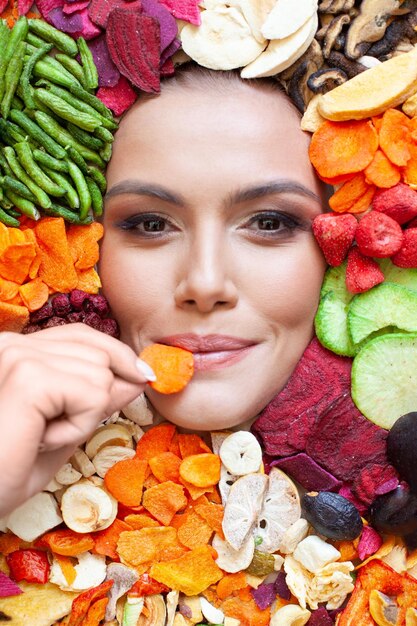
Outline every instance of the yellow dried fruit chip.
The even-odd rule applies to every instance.
[[[166,548],[177,544],[177,535],[175,529],[170,527],[146,527],[139,530],[125,531],[120,534],[117,546],[117,551],[122,561],[135,567],[141,564],[157,559],[160,552]]]
[[[189,456],[183,459],[179,469],[180,475],[187,482],[197,487],[203,488],[215,485],[220,481],[220,474],[221,462],[219,456],[211,453],[203,453]]]

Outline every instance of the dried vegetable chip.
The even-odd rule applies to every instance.
[[[129,590],[129,597],[140,597],[148,595],[152,595],[162,593],[170,590],[168,587],[156,581],[149,576],[149,574],[145,573],[140,576],[139,578]]]
[[[399,183],[401,179],[401,173],[398,167],[395,165],[387,158],[382,150],[378,149],[375,154],[373,159],[365,170],[365,177],[367,184],[374,185],[380,188],[389,188]]]
[[[160,27],[160,47],[161,53],[169,46],[170,46],[175,39],[178,33],[178,27],[175,19],[167,8],[161,3],[155,0],[141,0],[141,7],[143,13],[158,20]]]
[[[246,575],[244,571],[234,573],[225,575],[217,584],[216,591],[217,595],[220,600],[224,600],[234,592],[247,587],[247,582]]]
[[[241,626],[268,626],[270,622],[271,612],[269,608],[262,610],[258,608],[254,600],[249,592],[249,599],[243,600],[239,597],[234,597],[226,599],[221,605],[221,609],[226,616],[239,620]]]
[[[128,81],[124,76],[120,76],[115,85],[107,86],[101,86],[96,95],[109,109],[111,109],[116,116],[122,115],[126,110],[130,108],[137,99],[137,95],[130,85]]]
[[[329,204],[332,210],[338,213],[361,213],[368,209],[371,203],[376,190],[375,185],[369,185],[366,181],[365,174],[359,171],[353,178],[346,182],[333,194],[329,200]]]
[[[195,510],[207,523],[211,528],[223,538],[222,522],[224,513],[224,509],[222,505],[207,501],[207,503],[200,503],[195,505]]]
[[[177,532],[178,540],[185,546],[191,550],[200,546],[208,544],[213,533],[213,530],[196,511],[192,511],[182,516],[186,518],[183,524],[180,525]]]
[[[112,524],[107,528],[101,531],[94,532],[94,552],[108,557],[114,560],[119,560],[119,556],[117,552],[117,544],[121,533],[125,531],[130,531],[133,527],[128,522],[120,520],[117,517]]]
[[[66,556],[76,556],[81,553],[88,551],[94,548],[96,535],[94,535],[94,540],[91,534],[87,533],[84,534],[73,531],[69,529],[60,529],[43,534],[36,542],[37,547],[48,547],[55,554]]]
[[[77,278],[76,289],[80,290],[85,292],[94,294],[98,292],[102,285],[99,277],[97,273],[94,268],[91,268],[87,270],[81,270],[77,271]]]
[[[75,268],[79,270],[85,270],[91,268],[98,262],[99,256],[99,249],[98,242],[103,236],[104,229],[101,223],[95,222],[88,226],[83,226],[71,225],[68,230],[67,235],[68,244],[71,252]]]
[[[411,157],[410,146],[412,142],[410,129],[409,118],[403,113],[395,109],[389,109],[384,112],[379,133],[379,140],[381,148],[392,163],[400,167],[405,166]]]
[[[118,501],[127,506],[136,506],[141,504],[143,486],[148,465],[147,461],[135,457],[116,462],[105,474],[104,481],[107,489]]]
[[[66,582],[68,586],[72,586],[77,576],[77,572],[73,563],[73,560],[68,556],[62,556],[56,553],[54,557],[58,563],[60,567],[65,578]]]
[[[200,13],[198,6],[199,4],[198,0],[161,0],[161,4],[167,7],[168,9],[176,19],[183,20],[188,22],[197,26],[201,24],[201,20]]]
[[[118,82],[120,77],[120,73],[111,59],[106,42],[105,35],[101,35],[94,39],[88,44],[93,57],[98,74],[98,83],[99,87],[114,87]]]
[[[111,11],[108,20],[106,34],[106,39],[111,58],[121,73],[134,85],[146,92],[158,93],[160,89],[159,67],[160,55],[160,29],[158,20],[148,16],[116,8]]]
[[[209,487],[203,488],[197,487],[185,480],[180,476],[180,480],[181,484],[185,487],[189,494],[192,499],[192,500],[196,500],[206,493],[212,493],[213,491],[213,487]]]
[[[84,592],[73,600],[71,612],[69,617],[68,626],[83,626],[85,622],[84,621],[88,613],[91,606],[98,600],[105,598],[114,581],[110,580],[102,583],[96,587]]]
[[[323,468],[313,459],[305,453],[301,453],[296,455],[272,461],[270,466],[279,468],[292,477],[303,486],[306,490],[323,491],[337,491],[342,485],[341,481]]]
[[[137,11],[141,10],[141,4],[140,0],[91,0],[88,8],[89,16],[93,22],[104,29],[106,28],[108,19],[111,11],[115,8],[123,8],[128,10]]]
[[[108,602],[108,598],[102,598],[93,603],[90,607],[86,616],[83,621],[83,626],[99,626],[102,622],[105,616],[106,609]]]
[[[179,482],[179,468],[181,464],[181,459],[176,455],[169,451],[160,454],[149,459],[149,466],[154,476],[161,482],[170,481],[175,482]]]
[[[121,532],[117,546],[117,550],[121,560],[126,564],[135,567],[158,560],[161,552],[166,548],[178,545],[177,542],[176,529],[169,527],[160,527],[155,528],[143,528],[139,530]]]
[[[9,532],[0,534],[0,554],[6,556],[12,552],[17,550],[21,548],[22,540],[11,532]]]
[[[140,514],[132,514],[125,516],[124,520],[131,528],[135,530],[140,530],[141,528],[152,527],[160,526],[159,522],[154,519],[149,515],[138,513]]]
[[[150,383],[150,386],[157,391],[165,394],[176,393],[182,390],[188,383],[191,379],[194,371],[194,367],[193,354],[187,350],[173,346],[154,343],[144,348],[139,356],[143,360],[151,366],[156,375],[156,381]]]
[[[172,561],[156,563],[150,568],[150,576],[162,583],[173,589],[179,590],[189,596],[197,595],[211,585],[217,583],[223,575],[220,569],[213,560],[212,552],[208,546],[202,546],[188,552],[181,557]]]
[[[33,260],[36,256],[36,252],[34,244],[29,242],[23,242],[21,243],[12,243],[0,254],[0,276],[6,279],[16,282],[21,285],[25,281],[28,276],[29,270]]]
[[[137,457],[148,461],[152,458],[164,452],[168,452],[170,444],[176,430],[174,425],[166,423],[154,427],[144,433],[144,434],[139,440],[137,444],[136,453]]]
[[[146,490],[143,496],[143,506],[161,523],[165,526],[169,526],[172,519],[175,514],[187,506],[187,499],[184,494],[184,487],[171,481],[158,484]]]
[[[221,462],[219,457],[211,453],[205,453],[188,456],[182,461],[179,471],[181,478],[193,485],[197,487],[203,488],[212,486],[218,483],[220,479],[220,474]]]
[[[178,442],[181,458],[183,459],[188,456],[194,455],[207,452],[207,453],[211,453],[212,451],[207,444],[203,441],[201,437],[195,434],[178,434]]]
[[[49,290],[47,285],[39,278],[36,278],[24,284],[19,287],[19,292],[23,303],[28,309],[31,312],[35,311],[42,307],[47,302],[49,295]]]
[[[4,279],[0,277],[0,301],[7,301],[11,300],[18,294],[20,285],[18,283]]]
[[[65,223],[62,218],[45,218],[36,223],[35,232],[39,245],[42,259],[39,271],[39,277],[50,287],[55,291],[62,292],[67,292],[77,287],[78,280],[66,236]]]
[[[19,595],[23,593],[17,584],[13,581],[4,573],[0,570],[0,598],[9,597]]]
[[[29,313],[27,307],[0,302],[0,331],[21,332],[29,321]]]

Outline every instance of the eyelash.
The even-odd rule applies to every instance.
[[[255,236],[271,239],[281,237],[292,234],[296,229],[306,229],[302,221],[293,215],[289,215],[279,211],[262,211],[250,217],[250,218],[239,227],[254,230],[249,227],[261,221],[270,221],[279,223],[278,228],[268,230],[256,229],[256,234]],[[175,230],[178,230],[167,217],[154,213],[142,213],[131,217],[118,223],[118,228],[125,231],[136,231],[139,236],[149,239],[153,239],[169,235],[170,231],[163,230],[157,231],[144,231],[139,228],[147,222],[163,222]]]

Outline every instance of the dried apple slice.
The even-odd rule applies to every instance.
[[[264,494],[268,484],[268,476],[258,473],[253,473],[240,477],[232,486],[225,507],[222,525],[223,531],[226,539],[235,550],[239,550],[253,527],[261,511]]]
[[[229,573],[235,573],[245,569],[249,566],[252,561],[255,549],[255,544],[253,536],[249,535],[238,550],[233,548],[228,541],[222,540],[218,534],[215,534],[213,538],[212,545],[218,555],[216,563],[221,569]]]
[[[268,39],[280,39],[288,37],[294,33],[304,25],[313,15],[317,10],[317,0],[298,0],[294,4],[294,0],[277,0],[261,29],[263,36]]]

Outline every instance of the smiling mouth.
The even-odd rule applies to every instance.
[[[220,369],[227,367],[245,358],[251,350],[256,346],[255,342],[241,338],[225,335],[213,335],[179,334],[160,339],[157,342],[182,348],[193,353],[195,371],[204,371]]]

